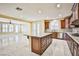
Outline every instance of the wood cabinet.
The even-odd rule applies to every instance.
[[[64,29],[65,27],[65,20],[61,20],[60,23],[61,21],[61,29]]]
[[[40,55],[44,54],[43,53],[48,47],[52,42],[52,34],[48,35],[42,37],[38,37],[32,36],[31,39],[31,48],[32,52],[36,53]]]
[[[58,38],[58,32],[52,32],[52,38]]]
[[[65,39],[67,42],[72,55],[73,55],[73,39],[67,34],[65,34]]]
[[[72,13],[68,19],[68,28],[70,28],[70,23],[71,25],[70,21],[71,17],[72,19]]]
[[[70,23],[71,23],[77,19],[79,19],[79,3],[74,3],[71,10],[72,10],[72,18],[70,19]]]
[[[72,13],[71,15],[64,18],[65,22],[65,28],[70,28],[70,20],[72,17]]]
[[[73,55],[76,56],[77,56],[78,52],[77,54],[78,50],[77,52],[78,49],[77,44],[74,40],[73,45]]]
[[[79,44],[77,47],[77,56],[79,56]]]
[[[49,23],[51,23],[47,20],[44,21],[45,29],[45,30],[49,29]]]
[[[72,39],[69,35],[65,33],[64,39],[67,41],[69,48],[71,52],[72,56],[79,56],[79,44]]]
[[[78,19],[79,17],[79,3],[74,3],[72,7],[73,19]]]

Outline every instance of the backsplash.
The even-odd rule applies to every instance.
[[[72,28],[72,32],[75,33],[79,33],[79,28]]]

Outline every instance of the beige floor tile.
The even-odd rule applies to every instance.
[[[21,35],[13,35],[9,36],[11,35],[6,35],[6,38],[3,42],[3,40],[5,37],[5,36],[0,37],[0,56],[39,56],[39,55],[32,52],[31,53],[31,48],[29,46],[29,40],[27,39],[25,39],[25,36]],[[71,56],[71,54],[66,41],[63,40],[53,39],[53,42],[52,43],[46,50],[42,55],[43,56]],[[28,37],[26,37],[26,38],[27,38]]]

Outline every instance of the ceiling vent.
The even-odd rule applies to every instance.
[[[22,11],[22,8],[18,7],[16,7],[17,12],[18,11]]]

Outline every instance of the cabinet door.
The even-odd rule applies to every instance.
[[[61,20],[61,29],[64,29],[65,27],[65,20]]]
[[[46,41],[47,43],[46,39],[47,40],[44,36],[41,40],[41,47],[43,51],[44,51],[47,45]]]
[[[48,29],[49,29],[49,21],[47,20],[45,20],[45,30]]]
[[[77,47],[77,56],[79,56],[79,44]]]
[[[77,44],[78,43],[74,42],[74,48],[73,49],[74,53],[73,53],[75,57],[77,54]]]
[[[66,37],[65,38],[69,47],[70,50],[72,55],[73,55],[73,39],[69,36],[66,34],[65,35]]]
[[[53,32],[52,35],[53,38],[58,38],[58,33],[57,32]]]
[[[32,50],[35,51],[35,52],[40,50],[40,39],[35,37],[32,37],[32,41],[31,39],[32,43],[31,46],[32,44]]]
[[[68,41],[66,40],[68,40],[68,36],[65,32],[64,35],[64,40]]]
[[[72,55],[74,55],[74,43],[72,37],[70,41],[71,42],[70,45],[70,47]]]

